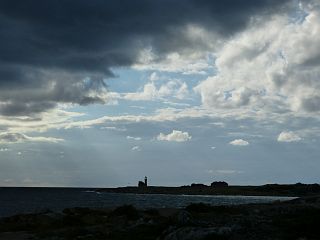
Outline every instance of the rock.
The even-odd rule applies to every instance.
[[[224,227],[222,228],[218,228],[210,227],[212,228],[192,227],[183,227],[175,230],[167,234],[163,239],[164,240],[199,240],[203,239],[207,237],[211,237],[225,235],[230,233],[231,229],[228,229]]]
[[[186,225],[193,224],[192,215],[188,212],[184,210],[183,210],[179,212],[178,212],[176,216],[175,215],[174,219],[178,225]]]
[[[115,209],[112,213],[112,215],[117,216],[125,216],[130,220],[135,220],[139,219],[139,212],[136,208],[131,205],[124,205]]]

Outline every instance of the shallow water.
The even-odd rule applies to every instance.
[[[201,202],[213,205],[228,205],[235,204],[258,203],[265,203],[279,200],[281,201],[293,199],[292,197],[277,197],[255,196],[226,196],[192,195],[178,195],[156,194],[136,194],[114,193],[99,193],[91,189],[69,188],[0,188],[0,217],[8,216],[16,214],[37,212],[49,209],[55,211],[60,211],[65,208],[76,207],[106,208],[119,206],[125,204],[131,204],[139,208],[162,208],[166,207],[173,208],[181,208],[193,203],[197,203]]]

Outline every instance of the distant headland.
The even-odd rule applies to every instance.
[[[125,193],[148,194],[160,194],[203,195],[233,195],[256,196],[289,196],[296,197],[311,196],[320,195],[320,184],[305,184],[301,183],[291,184],[268,184],[257,186],[244,186],[230,185],[224,181],[213,181],[210,185],[206,185],[201,183],[192,183],[191,185],[187,185],[178,187],[162,186],[149,186],[148,184],[147,177],[145,177],[144,181],[139,181],[137,186],[132,186],[113,188],[100,188],[96,190],[102,192]]]

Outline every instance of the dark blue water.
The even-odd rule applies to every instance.
[[[164,194],[158,195],[152,194],[139,194],[99,193],[89,189],[69,188],[0,188],[0,217],[8,216],[16,214],[38,212],[49,209],[55,211],[60,211],[65,208],[76,207],[106,208],[119,206],[125,204],[131,204],[139,208],[162,208],[166,207],[173,208],[181,208],[193,203],[197,203],[201,202],[213,205],[226,205],[235,204],[258,203],[265,203],[277,200],[288,200],[294,198],[284,197],[268,197],[234,196],[224,196],[178,195],[168,195]]]

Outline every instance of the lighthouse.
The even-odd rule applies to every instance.
[[[143,181],[139,181],[138,183],[138,187],[147,187],[147,176],[145,176],[144,181],[143,183]]]
[[[144,183],[145,183],[145,187],[149,186],[147,184],[147,176],[145,176]]]

